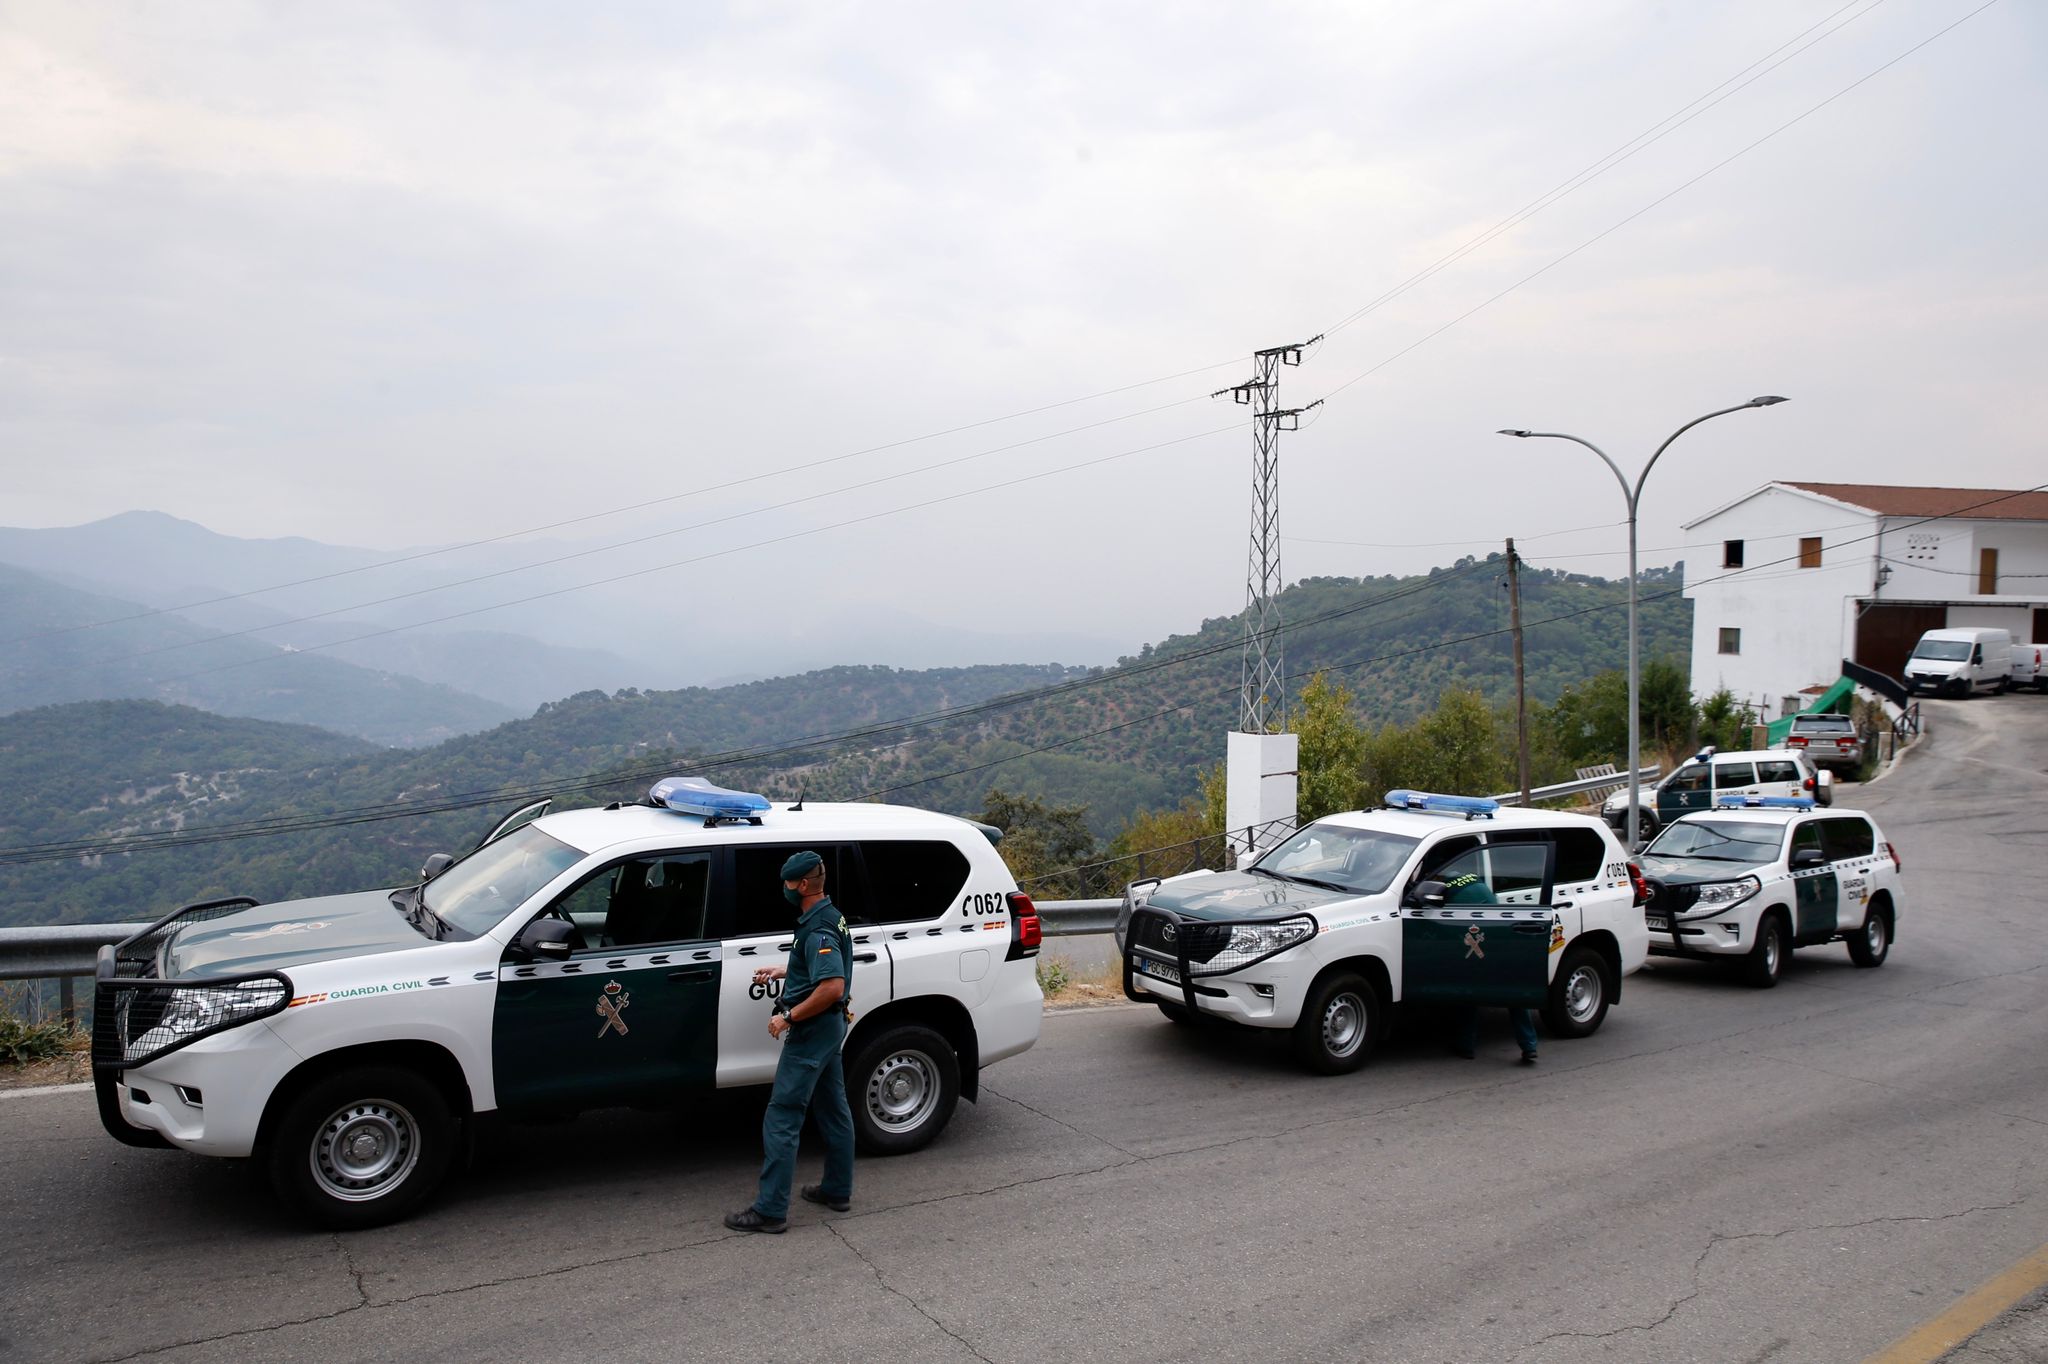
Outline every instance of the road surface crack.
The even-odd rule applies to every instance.
[[[1039,1108],[998,1090],[984,1082],[981,1087],[984,1092],[1018,1106],[1075,1134],[1107,1146],[1123,1155],[1137,1159],[1137,1154],[1107,1138],[1081,1128]]]
[[[1519,1349],[1513,1358],[1519,1358],[1560,1340],[1606,1340],[1636,1332],[1651,1333],[1668,1322],[1683,1307],[1705,1292],[1701,1280],[1706,1262],[1719,1247],[1744,1241],[1773,1240],[1796,1234],[1843,1231],[1884,1225],[1940,1223],[1987,1212],[2006,1211],[2018,1207],[2025,1199],[2018,1198],[2002,1203],[1976,1205],[1954,1212],[1929,1215],[1892,1215],[1842,1223],[1823,1223],[1793,1226],[1777,1230],[1736,1233],[1714,1233],[1695,1259],[1690,1272],[1691,1289],[1674,1299],[1654,1320],[1626,1324],[1604,1331],[1558,1331],[1542,1337]]]
[[[921,1304],[916,1298],[891,1284],[878,1266],[831,1221],[825,1224],[826,1230],[866,1266],[877,1282],[884,1290],[901,1299],[926,1320],[957,1343],[972,1356],[986,1364],[994,1364],[962,1336]]]

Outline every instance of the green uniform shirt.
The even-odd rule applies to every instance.
[[[1479,905],[1499,903],[1497,898],[1483,879],[1477,875],[1468,873],[1446,883],[1445,904]]]
[[[788,958],[783,999],[786,1006],[792,1009],[808,997],[821,981],[836,977],[846,981],[845,1003],[851,1003],[851,939],[844,916],[828,896],[822,898],[799,918]]]

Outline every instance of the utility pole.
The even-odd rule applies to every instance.
[[[1304,408],[1282,409],[1278,403],[1279,367],[1299,365],[1307,348],[1321,336],[1299,343],[1255,351],[1255,373],[1247,382],[1218,392],[1252,408],[1254,443],[1253,498],[1238,727],[1226,737],[1226,831],[1240,859],[1272,846],[1292,830],[1297,815],[1299,736],[1285,731],[1286,674],[1280,637],[1278,598],[1282,588],[1278,507],[1277,435],[1284,430],[1298,430]]]
[[[1244,650],[1240,694],[1239,731],[1248,734],[1282,733],[1285,723],[1285,670],[1277,599],[1283,587],[1278,528],[1277,434],[1299,429],[1299,416],[1317,406],[1282,410],[1278,405],[1278,376],[1280,365],[1299,366],[1304,350],[1321,339],[1320,335],[1304,342],[1255,351],[1255,375],[1243,384],[1217,391],[1253,408],[1254,453],[1252,487],[1253,501],[1247,579]]]
[[[1516,702],[1518,777],[1522,807],[1527,809],[1531,803],[1531,775],[1527,723],[1523,634],[1521,620],[1518,577],[1519,559],[1511,536],[1506,540],[1507,580],[1509,590]]]

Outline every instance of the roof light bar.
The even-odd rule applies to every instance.
[[[1385,807],[1441,814],[1457,814],[1469,819],[1493,816],[1500,808],[1498,801],[1487,798],[1423,792],[1406,789],[1388,791],[1384,797]]]
[[[757,825],[769,807],[769,801],[761,795],[730,790],[696,777],[669,777],[656,783],[649,789],[649,797],[657,805],[677,813],[701,816],[709,823],[746,820]]]

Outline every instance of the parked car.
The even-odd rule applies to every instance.
[[[1930,629],[1920,638],[1906,664],[1904,682],[1910,691],[1928,690],[1943,695],[1967,696],[1979,690],[2002,692],[2010,686],[2012,642],[2007,630],[1991,628]]]
[[[1726,797],[1710,811],[1691,814],[1667,827],[1641,857],[1641,866],[1652,890],[1646,913],[1652,954],[1712,959],[1735,965],[1748,984],[1762,989],[1776,985],[1792,948],[1843,941],[1857,967],[1880,967],[1890,952],[1904,900],[1899,854],[1868,814],[1852,810],[1813,811],[1810,801],[1792,798]]]
[[[1689,811],[1708,808],[1718,795],[1807,796],[1826,806],[1832,800],[1832,773],[1817,768],[1810,756],[1800,749],[1754,750],[1722,753],[1708,747],[1652,785],[1641,787],[1640,835],[1646,840],[1665,824]],[[1626,835],[1627,791],[1625,787],[1606,799],[1601,816],[1613,829]]]
[[[1624,852],[1601,822],[1579,814],[1503,808],[1489,799],[1398,790],[1386,794],[1384,808],[1330,815],[1291,835],[1240,872],[1200,872],[1131,884],[1116,926],[1127,998],[1155,1004],[1176,1024],[1201,1018],[1288,1033],[1300,1062],[1313,1071],[1332,1075],[1357,1069],[1386,1030],[1392,1005],[1414,1003],[1539,1008],[1553,1037],[1585,1037],[1596,1031],[1647,954],[1643,883]]]
[[[896,806],[813,802],[785,807],[694,779],[669,779],[638,803],[544,815],[545,801],[518,812],[462,860],[437,853],[414,886],[263,905],[245,897],[189,906],[99,955],[92,1059],[102,1124],[121,1143],[258,1159],[285,1203],[330,1228],[368,1227],[409,1214],[452,1169],[476,1118],[493,1111],[548,1120],[603,1107],[691,1102],[716,1089],[768,1084],[779,1052],[767,1025],[782,985],[754,975],[789,952],[795,920],[778,871],[792,853],[812,850],[826,859],[828,892],[849,923],[852,1025],[842,1053],[858,1143],[867,1155],[915,1151],[944,1130],[959,1098],[975,1099],[980,1069],[1034,1045],[1043,1002],[1035,973],[1041,922],[982,829],[959,818]]]
[[[1817,768],[1852,773],[1860,769],[1864,756],[1863,740],[1849,715],[1831,713],[1795,714],[1785,741],[1781,747],[1804,752]]]
[[[2048,651],[2048,646],[2035,642],[2015,642],[2012,646],[2012,664],[2009,676],[2009,688],[2014,689],[2030,685],[2037,690],[2048,690],[2048,658],[2044,658],[2044,651]]]

